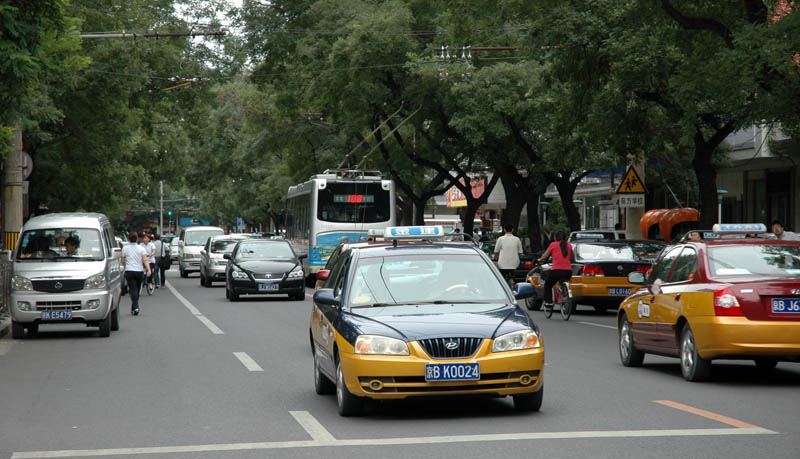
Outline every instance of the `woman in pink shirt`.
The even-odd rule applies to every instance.
[[[553,286],[559,282],[569,281],[572,275],[572,270],[571,261],[573,258],[573,251],[571,245],[566,240],[566,233],[562,230],[556,231],[555,241],[550,244],[542,255],[537,259],[540,263],[552,256],[553,261],[544,288],[544,307],[550,307],[553,305],[552,291]]]

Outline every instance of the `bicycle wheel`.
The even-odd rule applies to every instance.
[[[153,279],[151,278],[149,278],[146,283],[146,288],[148,295],[152,295],[154,291],[155,287],[154,286]]]
[[[569,320],[572,310],[572,305],[570,300],[568,287],[566,283],[561,283],[559,287],[559,298],[560,310],[562,318],[565,321]]]
[[[547,303],[546,301],[542,303],[542,310],[546,318],[550,318],[552,316],[554,307],[554,303],[557,299],[556,297],[557,293],[557,289],[553,288],[552,293],[553,297],[551,299],[553,303]]]

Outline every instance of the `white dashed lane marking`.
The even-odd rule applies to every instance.
[[[254,372],[260,372],[264,369],[257,363],[245,352],[234,352],[234,354],[239,360],[249,371]]]
[[[225,333],[218,327],[209,319],[206,317],[193,305],[184,297],[169,283],[166,284],[169,289],[184,306],[199,320],[214,334],[221,335]]]

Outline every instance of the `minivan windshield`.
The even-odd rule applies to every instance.
[[[206,230],[201,230],[185,231],[185,246],[201,246],[205,245],[209,237],[214,236],[220,235],[224,233],[221,229],[210,229]]]
[[[44,260],[48,259],[59,260],[100,260],[104,259],[105,254],[100,233],[97,229],[83,228],[54,228],[30,230],[23,233],[17,253],[17,260]]]

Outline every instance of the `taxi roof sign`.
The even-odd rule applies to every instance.
[[[633,166],[629,166],[628,170],[619,185],[616,191],[617,194],[642,194],[647,192],[644,184]]]
[[[733,223],[729,224],[714,224],[712,228],[712,232],[719,234],[759,234],[766,233],[767,229],[765,225],[761,223]]]
[[[373,229],[368,229],[367,233],[369,237],[383,237],[386,230],[382,229]]]
[[[441,226],[404,226],[402,227],[387,227],[383,235],[385,240],[406,240],[413,239],[417,240],[424,239],[436,239],[444,237],[444,228]]]

